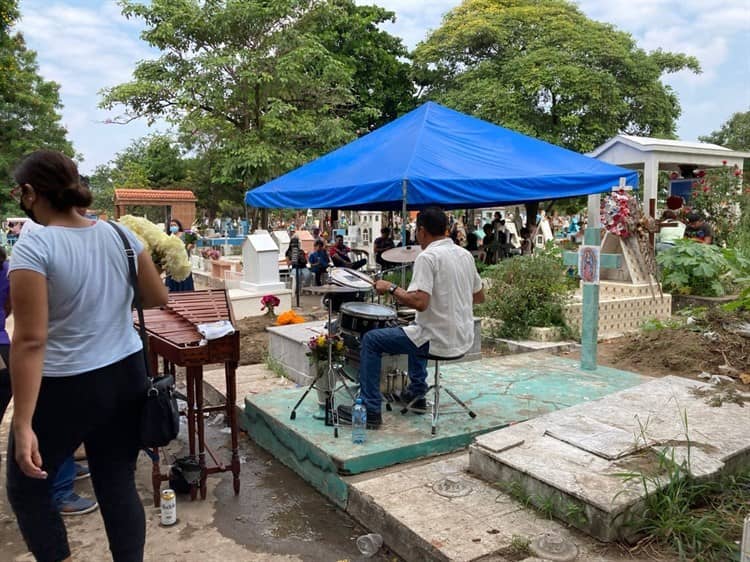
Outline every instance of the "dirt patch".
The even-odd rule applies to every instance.
[[[237,328],[240,332],[240,365],[256,364],[265,362],[268,349],[268,341],[269,335],[265,328],[275,326],[276,317],[261,316],[244,318],[235,322]],[[305,320],[314,320],[314,316],[302,315]]]
[[[750,321],[750,312],[732,314],[718,310],[711,309],[689,323],[680,318],[648,330],[600,343],[598,347],[598,360],[600,364],[653,376],[675,375],[697,379],[700,374],[705,372],[714,375],[723,375],[733,378],[739,384],[738,388],[747,387],[742,381],[742,375],[750,374],[750,339],[741,335],[736,327]]]

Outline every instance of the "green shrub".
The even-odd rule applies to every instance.
[[[502,322],[490,329],[494,337],[517,339],[528,337],[531,327],[558,327],[567,328],[564,316],[564,308],[569,295],[569,290],[561,259],[557,256],[545,253],[538,255],[514,257],[503,261],[485,270],[485,275],[489,280],[486,302],[477,309],[479,313]]]
[[[659,253],[656,259],[662,270],[662,278],[663,286],[666,291],[686,295],[713,296],[722,296],[726,293],[727,285],[731,285],[730,264],[725,255],[720,248],[714,245],[697,243],[689,240],[679,240],[674,247]]]

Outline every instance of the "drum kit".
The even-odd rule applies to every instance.
[[[330,271],[328,284],[303,288],[306,293],[323,295],[323,301],[326,305],[328,314],[327,332],[332,335],[341,332],[348,347],[358,349],[362,337],[371,330],[399,325],[397,312],[391,307],[379,304],[354,301],[340,303],[338,307],[338,319],[334,324],[334,297],[345,298],[371,293],[376,281],[371,277],[359,271],[345,268],[335,268]],[[328,338],[328,363],[326,371],[320,370],[293,408],[290,417],[293,421],[296,417],[296,410],[313,388],[318,388],[319,379],[326,377],[325,391],[326,395],[326,424],[334,426],[334,437],[338,437],[339,420],[335,403],[335,392],[343,387],[354,400],[352,391],[347,384],[347,380],[352,381],[341,366],[333,363],[332,338]],[[391,249],[383,253],[383,259],[391,263],[412,264],[422,250],[417,245]],[[393,269],[403,269],[401,265]]]

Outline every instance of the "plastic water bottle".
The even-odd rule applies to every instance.
[[[355,444],[365,444],[366,438],[367,412],[361,398],[357,398],[352,411],[352,442]]]

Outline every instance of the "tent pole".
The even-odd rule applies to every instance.
[[[406,247],[407,241],[406,233],[407,213],[407,194],[408,180],[403,178],[402,183],[402,225],[401,229],[402,247]],[[406,289],[406,268],[401,268],[401,284],[402,288]]]

